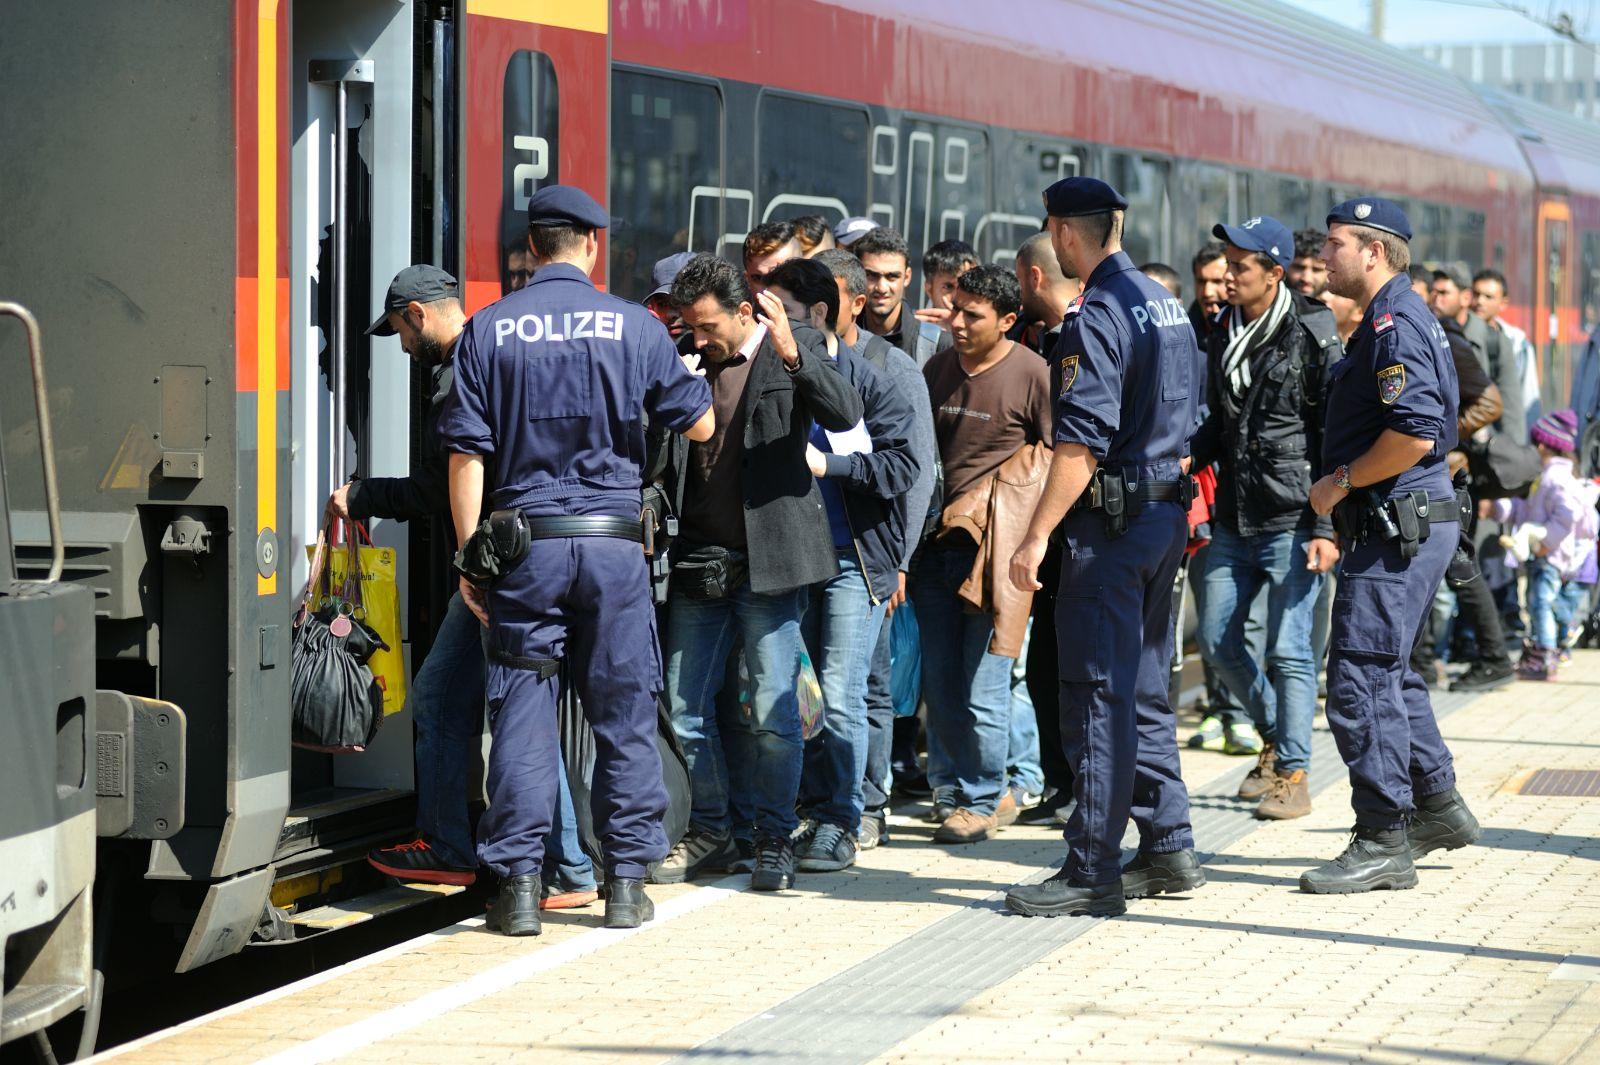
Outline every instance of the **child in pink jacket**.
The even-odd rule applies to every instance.
[[[1600,534],[1600,516],[1596,510],[1600,484],[1576,478],[1573,471],[1578,422],[1572,409],[1562,409],[1547,414],[1536,421],[1530,434],[1543,459],[1543,470],[1530,498],[1497,500],[1491,505],[1489,516],[1503,523],[1531,526],[1535,541],[1527,568],[1531,637],[1517,669],[1520,677],[1531,680],[1555,680],[1561,647],[1558,634],[1570,627],[1580,614],[1597,577],[1596,539]]]

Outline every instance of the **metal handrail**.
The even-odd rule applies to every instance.
[[[0,315],[13,316],[21,321],[27,333],[30,366],[34,389],[34,403],[39,426],[39,437],[45,485],[46,505],[52,552],[51,566],[43,584],[59,582],[64,567],[65,545],[61,527],[60,502],[47,391],[45,382],[39,326],[34,316],[21,304],[0,301]]]

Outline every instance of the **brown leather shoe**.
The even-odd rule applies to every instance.
[[[982,816],[963,807],[954,811],[933,834],[933,842],[948,844],[967,844],[991,838],[997,834],[999,826],[995,815]]]
[[[1276,759],[1275,744],[1266,742],[1258,758],[1258,764],[1244,777],[1237,794],[1239,798],[1245,800],[1260,800],[1271,794],[1276,773]]]
[[[1015,823],[1021,811],[1012,790],[1008,787],[1004,790],[996,808],[995,815],[996,822],[999,827],[1005,827]]]
[[[1308,782],[1305,770],[1295,770],[1290,773],[1275,775],[1271,794],[1266,797],[1257,808],[1255,816],[1261,819],[1284,820],[1306,816],[1311,810],[1311,801]]]

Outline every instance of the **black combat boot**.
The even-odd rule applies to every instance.
[[[1350,843],[1337,859],[1302,874],[1299,887],[1305,892],[1323,894],[1364,892],[1380,889],[1408,889],[1417,886],[1417,877],[1404,829],[1379,830],[1357,824],[1353,830]]]
[[[1457,791],[1453,788],[1447,792],[1421,798],[1406,827],[1412,860],[1418,860],[1437,849],[1454,850],[1477,843],[1483,833],[1479,823]]]
[[[1064,869],[1042,883],[1013,887],[1005,897],[1006,906],[1013,912],[1025,916],[1040,916],[1085,915],[1111,917],[1126,913],[1126,904],[1120,880],[1100,885],[1085,885],[1074,881]]]
[[[541,894],[541,882],[538,874],[524,874],[502,878],[498,895],[487,912],[486,925],[489,929],[510,936],[538,936],[542,930],[539,909]]]
[[[1122,893],[1125,898],[1142,898],[1164,893],[1170,894],[1187,892],[1204,885],[1206,878],[1193,849],[1184,849],[1176,852],[1162,853],[1139,851],[1135,859],[1122,869],[1121,883]]]
[[[642,923],[652,920],[655,912],[653,903],[646,893],[642,879],[611,876],[606,879],[606,901],[604,919],[604,927],[612,929],[628,929],[640,927]]]

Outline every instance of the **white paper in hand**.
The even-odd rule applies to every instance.
[[[859,420],[856,424],[844,432],[825,431],[831,453],[836,455],[869,454],[873,451],[871,438],[864,426],[864,421]]]

